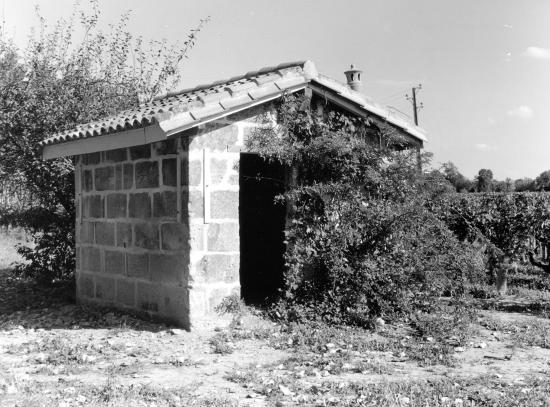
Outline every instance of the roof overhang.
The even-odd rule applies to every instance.
[[[274,100],[285,94],[297,92],[309,88],[315,94],[325,98],[344,109],[360,117],[371,117],[387,123],[408,136],[417,145],[422,146],[426,140],[425,131],[394,114],[391,110],[373,102],[368,98],[350,89],[345,85],[319,74],[311,61],[283,64],[273,68],[266,68],[234,78],[171,95],[102,121],[90,123],[68,132],[63,132],[48,138],[41,143],[43,159],[50,159],[134,146],[165,140],[202,125]]]
[[[186,131],[251,108],[280,98],[283,94],[294,93],[305,89],[309,84],[303,83],[270,95],[266,95],[253,101],[225,110],[221,110],[205,116],[196,120],[189,120],[190,113],[186,112],[175,115],[169,119],[141,128],[128,130],[110,134],[74,140],[61,143],[44,145],[42,152],[43,159],[50,159],[96,152],[141,145],[164,140],[178,135]]]

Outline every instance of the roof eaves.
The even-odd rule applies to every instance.
[[[359,93],[351,90],[347,86],[335,81],[321,75],[311,80],[331,90],[347,100],[356,104],[369,113],[375,114],[392,124],[403,129],[407,133],[423,142],[427,141],[426,133],[423,129],[408,122],[392,114],[388,108],[378,104],[365,97]]]
[[[271,88],[271,92],[266,92],[260,97],[257,93],[256,98],[252,98],[249,93],[240,95],[234,98],[230,98],[220,101],[218,105],[221,109],[217,107],[210,110],[207,114],[195,116],[195,111],[188,112],[193,120],[191,120],[187,117],[183,119],[176,115],[169,119],[159,122],[160,127],[168,137],[189,129],[239,112],[258,105],[277,99],[285,92],[293,93],[303,89],[307,86],[307,80],[303,81],[288,87],[283,90],[280,90],[274,86]]]

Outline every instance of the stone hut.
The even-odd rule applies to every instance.
[[[257,301],[268,295],[281,280],[285,210],[273,205],[273,200],[286,176],[284,169],[265,162],[251,152],[244,151],[244,142],[252,130],[262,125],[259,116],[273,109],[272,102],[286,92],[306,92],[351,113],[389,124],[409,141],[411,146],[421,148],[425,139],[425,133],[396,112],[375,103],[357,91],[361,76],[358,70],[347,70],[348,84],[341,83],[319,74],[311,61],[278,65],[222,81],[173,94],[97,122],[84,124],[73,130],[53,135],[42,142],[44,159],[72,156],[75,160],[76,244],[77,297],[80,302],[136,311],[189,328],[197,321],[212,316],[214,307],[227,295],[239,292],[246,301]],[[258,182],[258,173],[275,182]]]

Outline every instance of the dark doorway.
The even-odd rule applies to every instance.
[[[267,161],[255,154],[244,153],[240,155],[239,176],[240,195],[239,202],[240,241],[240,278],[242,298],[249,304],[263,304],[269,302],[277,293],[283,282],[284,229],[285,225],[286,209],[283,204],[274,202],[274,198],[284,190],[285,176],[285,168],[280,164]]]

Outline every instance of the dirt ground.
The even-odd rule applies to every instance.
[[[0,406],[148,405],[236,405],[240,406],[293,405],[294,393],[284,386],[275,387],[281,394],[280,401],[275,401],[242,380],[234,380],[242,371],[257,372],[256,383],[282,376],[292,377],[294,388],[310,388],[328,381],[339,384],[408,382],[419,380],[473,378],[490,375],[505,383],[520,385],[534,376],[547,376],[550,368],[550,349],[538,346],[519,346],[511,339],[515,333],[490,329],[480,324],[478,331],[469,344],[455,349],[456,367],[440,365],[422,367],[417,363],[393,352],[371,351],[358,355],[376,368],[354,373],[343,371],[334,374],[327,370],[309,376],[296,371],[287,364],[293,350],[272,346],[274,338],[244,339],[232,342],[232,353],[218,353],[210,339],[227,330],[229,319],[205,322],[191,332],[180,330],[107,311],[98,311],[79,307],[60,291],[44,290],[16,280],[3,273],[0,277]],[[531,315],[493,311],[483,311],[480,319],[508,326],[527,323],[548,324],[547,319]],[[247,316],[240,329],[252,331],[260,329],[279,336],[276,325],[259,317]]]

